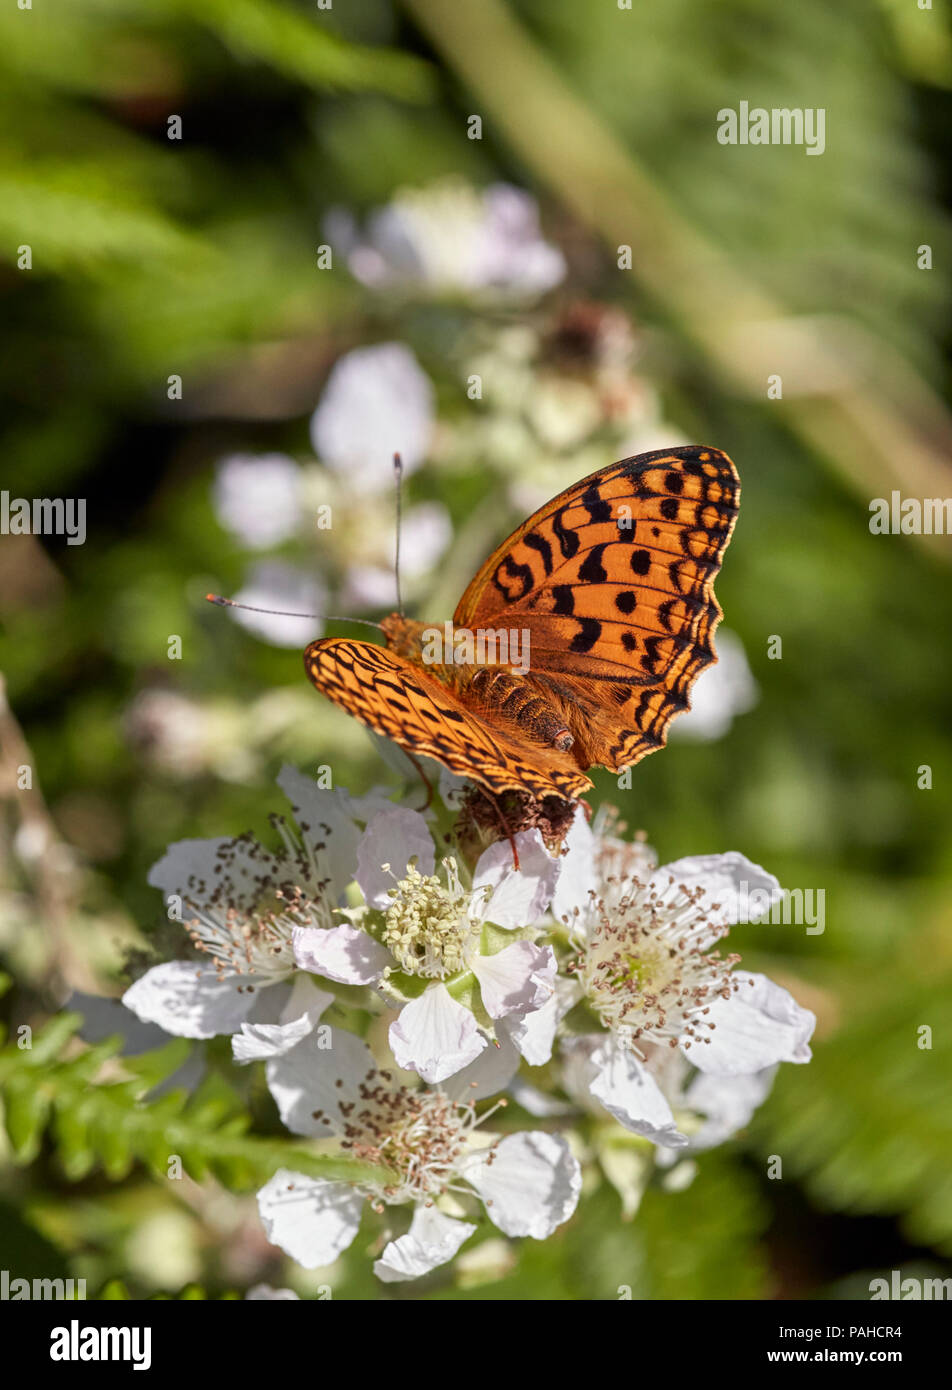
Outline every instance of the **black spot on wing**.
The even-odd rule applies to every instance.
[[[579,620],[579,630],[568,645],[570,650],[577,653],[588,653],[598,641],[601,635],[602,625],[598,620],[591,618],[583,618]]]
[[[577,531],[565,528],[563,519],[565,508],[553,513],[551,520],[552,528],[560,547],[561,552],[564,559],[572,559],[580,548],[580,540]]]
[[[564,616],[571,616],[574,612],[574,592],[571,585],[555,585],[552,590],[554,602],[553,613]]]
[[[524,545],[538,552],[541,558],[546,576],[551,574],[553,569],[552,548],[548,541],[542,536],[536,532],[529,532],[523,537]]]
[[[592,484],[582,495],[579,502],[587,508],[592,523],[601,523],[612,520],[611,504],[600,495],[597,485]]]
[[[601,543],[591,549],[579,569],[578,576],[583,582],[596,584],[605,582],[607,578],[607,573],[602,562],[602,558],[606,547],[606,543]]]
[[[658,662],[660,657],[659,646],[663,639],[657,636],[652,636],[645,640],[646,653],[641,659],[641,667],[653,674],[655,674]]]
[[[493,582],[508,602],[514,602],[524,597],[534,587],[534,577],[530,566],[517,564],[508,554],[497,568],[493,576]],[[515,587],[506,588],[506,581],[511,581]]]

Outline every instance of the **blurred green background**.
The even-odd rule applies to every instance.
[[[371,740],[306,687],[297,648],[266,641],[202,602],[204,593],[277,588],[365,618],[388,612],[393,527],[387,415],[373,403],[361,473],[315,453],[311,421],[336,362],[364,345],[402,343],[432,386],[432,412],[406,499],[418,527],[406,583],[414,615],[444,619],[478,563],[532,505],[619,454],[690,439],[726,449],[742,474],[742,512],[718,588],[747,693],[719,718],[636,768],[628,791],[600,772],[596,789],[667,858],[737,848],[788,886],[826,891],[826,932],[785,925],[737,928],[730,941],[819,1016],[812,1065],[786,1068],[747,1132],[701,1160],[686,1192],[651,1187],[630,1224],[610,1188],[591,1191],[557,1237],[435,1279],[422,1296],[519,1299],[651,1298],[867,1297],[869,1279],[886,1272],[948,1277],[952,1255],[950,581],[948,539],[869,533],[873,497],[952,495],[949,355],[952,48],[946,13],[899,0],[769,6],[762,0],[612,2],[368,0],[47,0],[0,17],[0,232],[2,485],[14,497],[85,497],[88,538],[0,536],[2,843],[0,959],[12,982],[1,1004],[9,1027],[41,1025],[74,995],[118,995],[132,949],[175,950],[145,873],[173,838],[265,830],[279,764],[332,765],[335,783],[362,792],[388,777]],[[87,1276],[93,1291],[241,1293],[258,1279],[316,1288],[263,1240],[251,1196],[216,1183],[163,1184],[141,1164],[99,1152],[74,1105],[12,1086],[0,1184],[1,1263],[18,1274]],[[827,150],[719,145],[716,112],[740,104],[825,109]],[[520,253],[480,277],[482,193],[502,183],[524,190],[540,208],[534,277]],[[269,536],[254,532],[269,499],[242,500],[240,459],[270,456],[299,516]],[[193,1048],[221,1083],[210,1110],[267,1109],[258,1082],[234,1074],[220,1045]],[[416,271],[409,274],[378,214],[415,189]],[[359,1244],[341,1263],[334,1297],[380,1297]],[[87,1037],[114,1031],[120,1023],[87,1002]],[[62,1069],[81,1051],[64,1037],[48,1045]],[[34,768],[33,791],[17,790],[16,768]],[[767,1179],[768,1156],[783,1157],[783,1181]],[[312,521],[321,504],[334,508],[330,531]]]

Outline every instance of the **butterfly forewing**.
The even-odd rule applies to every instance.
[[[569,754],[524,744],[504,725],[493,725],[416,665],[383,647],[366,642],[343,639],[324,639],[314,643],[305,651],[305,669],[317,688],[362,722],[416,755],[432,757],[458,774],[483,783],[493,791],[521,790],[537,798],[553,795],[572,800],[592,785]]]
[[[663,745],[671,718],[689,706],[689,691],[700,671],[716,659],[711,636],[722,615],[712,588],[738,512],[739,482],[732,461],[717,449],[692,446],[633,457],[606,467],[563,492],[534,515],[494,552],[464,594],[454,620],[460,626],[520,627],[529,633],[532,673],[544,688],[560,690],[581,712],[579,757],[618,770]]]

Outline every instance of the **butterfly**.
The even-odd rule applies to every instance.
[[[304,652],[305,673],[322,694],[414,756],[426,756],[494,793],[521,791],[535,798],[575,799],[593,785],[586,771],[597,764],[619,773],[663,746],[672,717],[689,708],[689,693],[700,671],[716,660],[712,637],[723,614],[712,589],[737,516],[740,488],[735,466],[722,451],[700,445],[645,453],[604,467],[564,490],[522,524],[483,564],[459,601],[451,625],[414,621],[394,612],[380,623],[388,646],[350,639],[317,639]]]

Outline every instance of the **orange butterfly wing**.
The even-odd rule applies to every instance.
[[[662,746],[672,717],[689,707],[689,692],[699,672],[717,659],[711,639],[722,614],[712,588],[736,520],[740,489],[734,463],[718,449],[692,446],[639,455],[605,467],[557,495],[496,549],[467,588],[453,617],[457,627],[523,628],[530,636],[530,682],[562,709],[576,738],[573,754],[581,766],[603,765],[616,772]]]
[[[577,797],[592,785],[569,753],[528,744],[502,724],[492,723],[464,704],[449,688],[428,676],[425,670],[386,648],[371,643],[342,639],[323,639],[310,644],[305,653],[305,670],[316,687],[361,722],[415,754],[434,758],[454,772],[477,781],[497,792],[516,789],[538,798],[555,795],[569,800]]]

